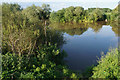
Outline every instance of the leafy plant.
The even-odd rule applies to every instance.
[[[118,75],[119,70],[118,72],[119,68],[118,63],[118,52],[119,54],[118,49],[113,49],[109,51],[109,53],[108,51],[106,55],[102,55],[101,58],[100,60],[99,58],[98,65],[97,66],[93,68],[93,73],[92,78],[99,78],[112,79],[116,79],[120,78],[120,75]]]
[[[65,53],[60,51],[61,50],[57,48],[57,45],[53,45],[49,44],[49,46],[45,46],[37,51],[36,52],[36,53],[28,55],[25,55],[19,56],[13,53],[9,53],[9,52],[4,55],[1,56],[3,56],[2,61],[2,68],[3,66],[2,73],[2,79],[6,79],[10,78],[8,79],[24,78],[69,78],[69,77],[73,78],[77,78],[76,74],[71,72],[64,64],[63,61],[64,56],[65,58]]]

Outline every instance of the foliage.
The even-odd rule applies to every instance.
[[[93,73],[93,67],[94,69],[95,65],[93,65],[88,67],[84,70],[86,71],[83,71],[80,75],[81,78],[89,78],[93,75],[92,71]]]
[[[119,73],[118,68],[119,70],[118,61],[118,49],[113,49],[105,55],[102,55],[100,60],[98,61],[98,65],[97,66],[93,68],[93,73],[92,78],[100,78],[111,79],[115,79],[120,78],[120,75],[118,75],[118,71]]]
[[[94,10],[90,13],[89,14],[88,19],[95,21],[101,21],[105,20],[104,17],[104,16],[103,12],[99,9],[96,9]]]
[[[4,25],[6,27],[14,24],[15,25],[19,25],[23,22],[23,18],[24,19],[26,18],[20,13],[22,9],[20,5],[16,4],[12,4],[4,3],[2,5],[2,25]],[[18,16],[19,16],[19,17],[18,18]]]
[[[108,8],[97,8],[98,9],[102,10],[104,12],[111,12],[112,10]],[[96,8],[88,8],[88,12],[91,12],[96,9]]]
[[[32,24],[33,23],[38,23],[41,21],[39,20],[44,20],[49,18],[50,13],[50,9],[51,10],[49,5],[47,4],[43,4],[42,7],[33,5],[29,7],[28,7],[25,9],[23,9],[22,13],[25,14]]]
[[[50,15],[50,21],[53,22],[63,22],[61,23],[70,22],[74,22],[74,23],[78,22],[82,23],[80,22],[90,22],[105,21],[116,21],[118,18],[118,11],[117,13],[118,9],[116,8],[112,10],[108,8],[89,8],[86,10],[84,10],[84,8],[79,6],[75,7],[71,6],[70,7],[61,9],[61,10],[56,11],[58,12],[52,12]]]
[[[51,9],[49,4],[42,4],[43,14],[42,14],[44,19],[48,19],[50,14]]]
[[[52,11],[54,12],[51,12],[49,20],[52,22],[63,22],[64,24],[65,20],[64,13],[65,13],[65,9],[63,7],[63,9],[56,12]]]
[[[31,23],[35,23],[36,22],[37,23],[41,18],[42,20],[42,11],[43,11],[41,7],[33,5],[29,7],[28,7],[22,11],[23,14],[27,16],[27,17]]]
[[[4,3],[2,6],[3,10],[4,8],[2,17],[3,21],[2,23],[3,31],[3,42],[2,46],[3,54],[7,53],[8,51],[11,52],[18,54],[26,54],[31,53],[39,46],[45,43],[46,42],[51,42],[51,44],[59,43],[58,44],[58,46],[61,46],[64,42],[63,38],[63,34],[59,32],[53,31],[51,31],[46,25],[46,37],[45,34],[44,26],[45,26],[41,20],[47,19],[47,17],[49,10],[50,10],[49,5],[44,4],[42,7],[42,8],[38,6],[33,5],[25,9],[20,9],[22,8],[17,4],[12,4]],[[18,5],[20,8],[19,10],[17,7],[11,5]],[[14,11],[12,10],[13,8],[14,10]],[[43,16],[47,15],[46,16],[46,17]],[[8,11],[10,12],[7,12]],[[47,14],[44,14],[45,13]]]
[[[119,11],[120,5],[120,3],[116,8],[112,10],[111,15],[111,20],[114,21],[118,21],[119,17],[119,13],[120,9]]]
[[[84,10],[84,8],[77,6],[79,7],[74,7],[72,6],[65,9],[60,10],[56,12],[52,12],[50,15],[50,7],[48,4],[44,4],[41,6],[42,7],[33,5],[28,7],[24,9],[22,9],[20,5],[16,4],[12,4],[4,3],[2,5],[2,21],[3,32],[2,51],[3,51],[2,58],[2,64],[3,70],[2,75],[2,79],[6,79],[8,78],[12,79],[19,78],[65,78],[63,79],[70,78],[77,78],[78,76],[67,68],[64,64],[63,58],[66,56],[65,52],[60,50],[58,47],[59,47],[65,42],[63,38],[63,34],[60,32],[53,30],[46,25],[44,25],[43,21],[45,21],[49,18],[51,22],[64,22],[62,23],[69,22],[73,22],[92,21],[90,22],[97,21],[102,21],[106,19],[113,20],[118,17],[118,15],[116,9],[111,12],[111,10],[109,9],[100,9]],[[96,78],[100,77],[109,78],[118,78],[120,77],[116,75],[118,66],[116,65],[115,61],[117,61],[117,54],[113,54],[114,50],[113,52],[109,52],[106,56],[107,57],[102,57],[100,61],[98,66],[94,68],[93,76],[91,77]],[[65,31],[71,35],[75,34],[79,35],[86,31],[88,28],[87,26],[91,26],[91,24],[82,24],[86,27],[83,26],[81,29],[79,26],[79,29],[75,29],[77,25],[71,26],[71,24],[70,23],[68,27],[68,24]],[[96,25],[92,27],[96,33],[101,27],[101,25],[95,24]],[[111,66],[106,68],[106,64]],[[90,74],[86,75],[86,76],[90,76],[92,74],[88,75]],[[70,30],[66,29],[70,27]],[[116,28],[112,29],[116,31]],[[105,73],[104,70],[108,70]],[[88,69],[91,73],[91,67],[90,70]],[[56,44],[57,42],[57,45],[53,45]],[[112,18],[111,16],[112,13]]]
[[[21,7],[17,4],[12,4],[4,3],[2,6],[3,10],[4,8],[3,13],[4,13],[2,18],[3,20],[3,31],[2,52],[3,50],[2,57],[2,68],[3,66],[2,73],[2,79],[9,79],[28,78],[70,78],[75,78],[77,77],[76,74],[69,70],[64,64],[63,58],[66,56],[66,53],[58,48],[59,47],[64,43],[63,34],[54,30],[49,29],[47,25],[42,24],[44,20],[48,19],[49,18],[50,10],[49,5],[43,4],[42,7],[37,6],[33,5],[25,9],[21,9]],[[46,31],[45,32],[44,26],[46,27]],[[46,36],[45,34],[46,32]],[[57,46],[56,44],[57,42]]]
[[[61,10],[56,11],[58,12],[52,12],[50,15],[50,21],[53,22],[64,22],[62,23],[68,22],[72,22],[73,21],[78,22],[80,18],[81,19],[84,18],[80,16],[82,16],[84,12],[84,8],[80,7],[75,7],[71,6],[69,7],[64,9],[64,8]]]
[[[63,59],[66,55],[63,50],[62,53],[57,47],[57,45],[53,45],[49,44],[49,46],[45,46],[42,48],[40,48],[37,52],[36,50],[36,54],[26,55],[22,55],[21,57],[13,53],[9,53],[9,52],[4,55],[1,56],[3,56],[2,59],[2,68],[3,66],[2,73],[2,79],[6,79],[8,78],[12,79],[19,78],[69,78],[69,77],[73,78],[77,78],[77,76],[68,69],[67,68],[64,64],[63,66]]]
[[[55,12],[52,12],[50,15],[50,21],[55,22],[60,22],[59,18]]]
[[[68,23],[69,22],[73,20],[74,12],[73,14],[74,8],[75,7],[71,6],[65,9],[65,15],[64,13],[65,19]]]

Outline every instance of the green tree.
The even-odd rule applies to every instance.
[[[65,9],[64,8],[61,10],[59,10],[56,12],[53,11],[50,15],[50,21],[53,22],[61,22],[65,23],[65,16],[64,18]]]
[[[19,25],[19,23],[21,23],[23,18],[22,18],[21,11],[22,11],[22,9],[20,5],[17,4],[8,4],[8,3],[4,3],[2,4],[2,23],[4,26],[8,26],[8,23],[9,25],[13,25],[13,24]],[[17,16],[19,16],[18,18]],[[17,18],[17,19],[16,18]],[[16,19],[16,20],[15,20]]]
[[[82,7],[75,7],[74,14],[78,16],[81,16],[83,14],[84,8]]]
[[[89,20],[98,21],[103,21],[104,19],[104,13],[99,9],[97,8],[94,10],[90,13],[89,12],[88,18]]]
[[[65,16],[64,18],[65,9],[64,8],[61,10],[59,10],[56,12],[58,17],[59,17],[60,21],[59,19],[59,22],[65,22]]]
[[[39,22],[42,18],[43,16],[43,12],[42,8],[38,6],[33,5],[29,7],[28,7],[22,11],[23,14],[27,16],[27,17],[31,23],[35,23]]]
[[[42,4],[43,15],[42,13],[43,17],[42,18],[44,19],[48,19],[49,18],[51,9],[49,4]]]
[[[74,10],[74,7],[72,6],[69,7],[65,9],[65,15],[64,13],[65,19],[68,23],[69,22],[73,20],[74,12],[73,14]]]
[[[60,20],[60,19],[56,12],[52,11],[54,12],[51,12],[50,17],[50,21],[53,22],[59,22]]]
[[[116,8],[112,10],[111,15],[111,21],[118,21],[119,17],[119,13],[120,9],[119,10],[120,6],[120,3]]]

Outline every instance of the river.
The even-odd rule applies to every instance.
[[[92,66],[92,65],[97,63],[98,58],[102,57],[101,56],[101,54],[103,51],[105,55],[107,51],[109,51],[110,48],[114,48],[118,47],[118,33],[117,26],[112,26],[108,24],[102,23],[98,23],[94,24],[64,24],[56,24],[52,25],[56,31],[57,30],[61,32],[63,32],[63,35],[66,42],[67,43],[63,44],[62,49],[66,51],[68,56],[65,59],[66,64],[68,65],[69,69],[72,69],[74,71],[80,71],[78,72],[84,71],[87,67]],[[57,29],[56,28],[57,26]]]

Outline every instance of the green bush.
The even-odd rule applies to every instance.
[[[57,47],[57,45],[50,45],[49,43],[49,46],[44,46],[44,47],[39,49],[36,53],[28,55],[29,54],[25,55],[19,56],[18,55],[13,53],[9,53],[9,52],[4,55],[2,55],[2,79],[9,79],[26,78],[67,78],[72,77],[70,78],[75,78],[77,77],[76,74],[73,73],[68,69],[67,68],[64,64],[63,62],[63,58],[66,56],[64,50],[62,53]]]
[[[118,49],[112,49],[112,51],[111,49],[109,53],[108,51],[106,55],[102,55],[101,59],[98,61],[98,65],[97,66],[93,68],[93,73],[92,78],[102,78],[111,79],[115,79],[120,78],[120,75],[118,75],[118,68],[119,70],[118,61]]]

